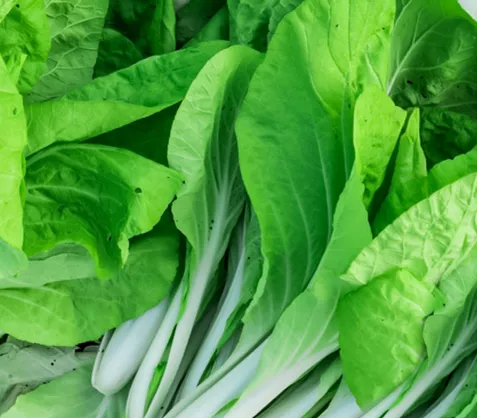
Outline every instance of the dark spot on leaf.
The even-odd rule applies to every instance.
[[[18,112],[18,110],[15,106],[15,108],[13,108],[12,112],[13,116],[16,116]]]
[[[140,187],[136,187],[135,192],[137,194],[141,194],[142,193],[142,189]]]
[[[16,4],[16,7],[19,8],[20,8],[20,4]]]
[[[410,85],[411,85],[415,84],[411,81],[413,80],[408,80],[410,79],[406,80],[406,83]]]
[[[335,27],[338,28],[339,26],[339,24],[336,24]]]
[[[110,234],[107,239],[109,241],[113,240],[112,239],[112,237]]]
[[[54,366],[54,362],[51,362],[50,365],[53,366]]]

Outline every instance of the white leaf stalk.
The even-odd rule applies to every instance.
[[[259,418],[274,418],[278,417],[297,418],[301,418],[307,414],[318,404],[323,404],[322,400],[330,398],[327,396],[332,388],[342,376],[341,364],[339,360],[335,360],[331,364],[324,362],[318,366],[302,380],[298,382],[273,403],[269,408],[259,415]]]
[[[232,245],[232,251],[237,253],[237,262],[229,261],[229,269],[230,273],[223,293],[219,304],[219,308],[202,344],[187,373],[178,395],[176,399],[183,399],[197,388],[207,368],[218,349],[220,341],[225,330],[228,320],[239,304],[244,277],[246,253],[246,246],[245,244],[246,232],[245,222],[242,220],[236,232]]]
[[[143,418],[146,413],[148,392],[157,366],[161,361],[173,332],[179,316],[184,290],[184,282],[182,281],[176,292],[167,312],[160,326],[158,331],[143,360],[133,381],[129,394],[126,409],[126,418]]]
[[[92,385],[100,392],[106,395],[112,395],[120,391],[132,379],[145,355],[166,314],[169,303],[169,298],[167,297],[155,307],[151,309],[138,318],[126,322],[116,329],[114,332],[110,331],[106,333],[102,340],[93,370],[92,381]]]
[[[265,343],[262,343],[258,348],[247,357],[229,373],[220,380],[201,396],[176,415],[172,411],[167,414],[165,418],[209,418],[213,417],[230,402],[241,394],[242,392],[252,380],[255,375]]]

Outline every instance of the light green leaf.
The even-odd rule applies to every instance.
[[[217,41],[202,43],[194,47],[161,56],[148,58],[130,67],[99,78],[79,89],[72,91],[63,99],[31,104],[26,106],[29,139],[28,153],[33,153],[55,142],[83,141],[98,135],[126,125],[139,119],[149,116],[178,103],[183,99],[191,83],[208,60],[218,52],[227,46],[228,42]],[[62,117],[58,118],[59,113]]]
[[[382,205],[373,223],[373,229],[376,234],[383,230],[386,226],[393,222],[397,217],[414,205],[429,195],[427,179],[427,168],[425,155],[421,147],[420,136],[419,132],[420,114],[419,109],[414,109],[410,115],[405,132],[401,135],[391,183],[387,196]]]
[[[95,78],[108,75],[114,72],[135,64],[143,58],[141,53],[134,43],[119,32],[112,29],[105,28],[102,33],[101,40],[98,49],[98,57],[94,69],[94,76]]]
[[[47,418],[63,418],[67,417],[82,418],[120,418],[124,412],[127,396],[127,390],[110,397],[106,397],[94,389],[90,384],[92,366],[84,366],[44,385],[29,393],[19,397],[15,406],[4,415],[5,418],[22,418],[26,417]]]
[[[2,22],[9,13],[11,10],[15,5],[15,0],[6,0],[2,2],[0,6],[0,23]]]
[[[43,278],[44,286],[33,288],[12,288],[0,290],[0,329],[23,340],[48,345],[64,345],[71,346],[82,342],[96,340],[108,330],[116,327],[128,320],[139,316],[154,306],[167,295],[177,272],[179,236],[170,219],[166,216],[153,231],[134,240],[131,245],[129,257],[123,270],[110,280],[99,279],[94,277],[84,277],[84,272],[78,265],[76,269],[77,277],[69,277],[65,272],[65,280],[53,282],[49,279]],[[51,261],[48,269],[40,274],[54,273],[57,278],[70,265],[66,263],[71,261],[69,254],[65,254],[62,258],[58,257],[53,267]],[[74,259],[77,264],[91,265],[91,257],[83,252],[83,258],[78,253]],[[37,279],[35,285],[41,280]]]
[[[42,384],[52,380],[86,364],[93,364],[95,357],[95,353],[77,353],[75,348],[51,347],[47,347],[29,344],[10,338],[4,344],[0,345],[0,415],[12,406],[18,396],[24,393],[32,391]]]
[[[360,253],[342,279],[356,287],[370,285],[379,277],[393,277],[394,272],[404,270],[430,290],[447,276],[451,275],[456,267],[468,258],[477,242],[473,219],[477,207],[476,182],[476,175],[472,174],[442,188],[427,199],[420,202],[402,215],[382,232],[369,246]],[[363,304],[359,310],[351,302],[353,294],[339,304],[340,322],[340,341],[348,341],[341,348],[344,372],[348,384],[355,395],[360,405],[366,405],[376,400],[394,388],[412,373],[408,358],[404,360],[396,356],[396,351],[385,351],[376,346],[366,350],[366,342],[372,338],[381,318],[386,321],[386,315],[374,316],[373,327],[352,329],[352,318],[369,314],[373,318],[373,312],[385,311],[390,301],[389,298],[378,298],[379,304]],[[360,367],[367,358],[369,362],[374,362],[376,358],[380,358],[381,367],[373,368]],[[389,290],[389,295],[403,293],[392,287]],[[417,352],[420,348],[415,344],[409,344],[410,349],[415,348]],[[430,235],[439,239],[427,240]],[[405,373],[399,372],[401,364]],[[390,319],[393,315],[390,311],[387,315]],[[359,298],[359,290],[354,297]],[[393,377],[391,370],[397,371]],[[397,332],[394,328],[390,334]],[[425,301],[419,298],[420,304]],[[379,378],[378,374],[387,378]],[[371,290],[378,285],[372,285]],[[363,287],[362,292],[368,292]],[[363,381],[369,382],[363,386]],[[358,339],[356,333],[360,334]]]
[[[476,115],[477,79],[477,24],[462,8],[457,0],[409,0],[400,8],[393,33],[389,82],[386,89],[398,106],[406,108],[413,106],[425,107],[435,106],[474,116]]]
[[[27,187],[27,196],[25,204],[25,241],[24,250],[29,256],[49,250],[61,243],[77,243],[88,249],[96,264],[96,270],[99,277],[110,277],[120,270],[127,255],[128,239],[152,229],[172,200],[181,183],[181,176],[173,170],[160,165],[125,150],[97,145],[69,144],[54,147],[37,154],[28,160],[26,181]]]
[[[16,0],[14,6],[0,23],[0,52],[5,62],[11,76],[21,93],[28,93],[46,68],[46,62],[50,46],[50,32],[48,23],[44,8],[44,0]]]
[[[380,2],[379,7],[372,6],[366,1],[350,4],[340,0],[327,5],[308,0],[285,18],[277,29],[264,62],[258,69],[252,81],[237,123],[237,129],[242,175],[262,232],[262,252],[265,258],[263,274],[253,301],[244,319],[245,326],[238,352],[246,352],[271,331],[279,317],[292,300],[305,288],[315,271],[332,233],[332,220],[338,198],[342,191],[351,169],[354,153],[352,141],[354,100],[366,85],[381,85],[381,80],[386,78],[386,67],[372,57],[387,53],[386,41],[393,23],[393,2]],[[361,63],[368,60],[366,69]],[[320,54],[312,54],[313,50],[319,50]],[[377,37],[383,41],[376,43]]]
[[[49,53],[45,72],[34,86],[32,92],[26,96],[27,102],[42,101],[61,96],[67,92],[88,82],[92,79],[94,66],[96,61],[101,33],[108,7],[108,0],[45,0],[45,9],[51,33],[51,48]]]
[[[422,325],[425,318],[432,313],[436,305],[435,299],[428,287],[406,270],[396,270],[384,274],[374,279],[367,285],[345,296],[340,302],[338,313],[340,327],[340,347],[342,354],[344,372],[352,392],[360,404],[376,402],[389,393],[414,372],[416,366],[422,361],[425,351],[424,339],[422,333]],[[361,380],[358,386],[354,376],[366,376],[366,381]],[[353,377],[350,381],[349,376]]]
[[[364,91],[357,100],[354,115],[354,122],[353,137],[355,152],[355,168],[362,176],[361,180],[365,187],[364,194],[362,200],[368,209],[375,194],[383,182],[386,171],[400,133],[406,118],[406,112],[397,106],[377,87],[373,87]]]
[[[24,150],[27,140],[25,115],[21,96],[9,76],[3,61],[0,57],[0,117],[3,129],[0,141],[0,180],[1,185],[0,192],[0,239],[17,248],[21,248],[23,241],[23,223],[22,225],[24,190],[23,180],[24,172]]]

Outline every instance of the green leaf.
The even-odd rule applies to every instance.
[[[94,69],[94,76],[95,78],[108,75],[114,72],[125,68],[135,64],[143,58],[141,53],[134,43],[119,32],[112,29],[105,28],[102,33],[101,40],[98,49],[98,57]]]
[[[25,115],[21,96],[9,76],[3,61],[0,57],[0,116],[3,131],[0,141],[0,178],[2,187],[0,189],[0,239],[17,248],[21,248],[23,241],[23,226],[22,222],[24,193],[23,177],[24,173],[24,150],[27,140]]]
[[[397,106],[377,87],[366,89],[359,97],[355,106],[353,137],[355,152],[355,168],[362,176],[361,180],[365,187],[363,198],[364,205],[369,208],[375,194],[383,182],[386,171],[400,133],[406,118],[406,112]]]
[[[373,223],[373,229],[376,235],[381,231],[409,208],[429,195],[427,179],[427,168],[425,155],[421,147],[420,135],[419,131],[420,115],[419,109],[414,109],[410,115],[405,132],[401,135],[391,183],[388,193]]]
[[[420,363],[426,351],[422,331],[422,324],[425,318],[432,313],[436,305],[435,299],[428,287],[406,270],[399,270],[386,273],[374,279],[367,285],[347,295],[341,300],[338,315],[340,326],[340,348],[342,352],[344,374],[359,404],[366,405],[363,400],[370,403],[379,400],[389,393],[414,372],[416,365]],[[364,376],[373,384],[356,384],[354,377],[351,381],[348,376]],[[348,360],[352,354],[352,361]]]
[[[81,88],[70,92],[63,99],[31,104],[26,106],[28,125],[28,153],[31,154],[55,142],[83,141],[159,112],[180,102],[184,97],[191,83],[208,60],[218,52],[228,46],[228,42],[216,41],[202,44],[169,54],[143,60],[132,66],[95,80]],[[59,113],[62,117],[58,118]]]
[[[371,244],[360,253],[342,279],[354,287],[369,286],[379,277],[392,278],[396,271],[405,270],[408,275],[423,284],[425,288],[432,289],[466,259],[476,244],[477,237],[474,230],[473,214],[477,205],[477,197],[475,193],[476,175],[472,174],[442,188],[425,200],[420,202],[402,215],[382,232]],[[367,341],[372,339],[382,317],[387,324],[386,315],[393,317],[393,312],[385,312],[393,294],[401,300],[402,291],[391,287],[388,292],[390,296],[385,298],[378,298],[376,303],[363,303],[359,309],[350,302],[353,297],[359,298],[360,292],[367,292],[366,287],[340,302],[339,308],[340,342],[347,341],[341,348],[344,372],[348,384],[360,405],[367,405],[385,395],[405,379],[412,373],[408,358],[404,360],[395,356],[395,351],[382,350],[378,345],[367,347]],[[361,315],[373,318],[373,326],[353,329],[353,319]],[[374,362],[376,358],[380,359],[380,367],[372,368],[359,367],[366,361]],[[397,331],[390,325],[388,331],[387,338]],[[438,236],[440,239],[428,240],[428,236]],[[373,316],[375,312],[384,312],[382,316]],[[379,296],[379,286],[374,284],[369,292],[377,287]],[[418,351],[420,347],[409,345]],[[356,338],[357,331],[361,335]],[[363,386],[363,381],[369,382]],[[387,377],[382,379],[378,375]]]
[[[228,11],[226,7],[222,7],[202,28],[186,45],[187,48],[197,43],[215,40],[229,40],[229,15]]]
[[[28,93],[46,68],[46,62],[50,47],[50,31],[44,8],[44,0],[17,0],[4,19],[0,23],[0,52],[6,64],[8,71],[21,93]]]
[[[62,418],[66,417],[97,418],[120,418],[124,412],[127,396],[127,391],[123,391],[111,397],[106,397],[94,389],[90,384],[92,367],[84,366],[38,388],[32,392],[19,397],[14,407],[5,414],[4,418],[23,418],[27,416],[39,418]]]
[[[122,127],[102,134],[92,139],[91,143],[102,144],[127,149],[156,162],[167,166],[167,151],[171,129],[179,105],[173,105],[157,113],[142,119],[140,119]]]
[[[83,0],[75,1],[45,0],[45,9],[51,32],[51,48],[49,52],[45,73],[39,78],[32,91],[26,97],[26,102],[42,101],[61,96],[73,89],[87,83],[92,79],[94,66],[96,61],[101,33],[108,7],[108,0]]]
[[[0,415],[12,406],[19,395],[29,392],[35,389],[39,386],[84,365],[93,364],[95,356],[95,353],[76,353],[75,348],[55,347],[46,347],[38,345],[33,345],[18,341],[10,337],[4,344],[0,345]]]
[[[397,105],[405,108],[414,106],[425,107],[439,107],[476,117],[477,73],[477,24],[462,8],[457,0],[438,0],[430,2],[426,0],[409,0],[400,8],[393,32],[389,80],[387,90]]]
[[[393,2],[371,7],[366,1],[346,5],[340,1],[318,6],[312,1],[306,1],[284,19],[277,29],[264,62],[254,76],[237,123],[237,131],[242,175],[262,232],[262,252],[264,256],[264,271],[256,294],[244,319],[245,326],[238,352],[246,352],[270,332],[279,317],[292,300],[305,288],[315,271],[331,236],[333,213],[351,169],[354,151],[352,141],[354,99],[365,85],[380,85],[387,72],[372,56],[386,53],[386,42],[393,20]],[[366,70],[360,65],[367,56],[369,65]],[[369,78],[370,71],[379,76]],[[312,54],[313,50],[319,50],[321,54]],[[350,21],[356,21],[356,25],[349,26]],[[375,42],[378,37],[383,42],[379,44]]]
[[[176,17],[174,10],[174,0],[156,0],[153,4],[153,12],[150,19],[146,15],[147,23],[141,28],[137,45],[145,55],[158,55],[174,51],[176,47],[175,31]]]
[[[54,147],[37,154],[28,160],[26,181],[27,187],[27,195],[25,205],[25,251],[29,256],[49,250],[61,243],[77,243],[87,248],[96,264],[96,270],[99,277],[110,277],[120,270],[127,255],[129,238],[151,230],[159,220],[181,185],[181,176],[173,170],[157,164],[125,150],[97,145],[70,144]]]
[[[82,342],[96,340],[108,330],[116,327],[128,320],[139,316],[154,306],[167,295],[178,268],[178,254],[179,236],[170,219],[166,216],[153,231],[132,241],[128,259],[123,270],[110,280],[97,279],[93,276],[85,277],[81,267],[76,267],[77,277],[70,277],[67,272],[63,281],[51,282],[50,278],[43,278],[44,286],[33,288],[19,288],[13,287],[0,290],[0,329],[20,339],[47,345],[64,345],[71,346]],[[58,256],[55,263],[50,262],[45,272],[34,266],[38,274],[47,275],[53,273],[57,277],[71,265],[71,253],[64,253],[63,257]],[[74,260],[76,264],[91,265],[91,257],[83,251],[82,258],[78,251]],[[38,278],[33,285],[39,285]]]
[[[207,26],[209,21],[216,15],[226,2],[226,0],[191,0],[177,11],[177,17],[176,34],[178,43],[183,44],[195,37],[199,35],[202,30]]]
[[[174,8],[173,0],[111,0],[109,24],[110,27],[117,30],[134,42],[145,56],[165,53],[174,51],[176,46],[175,35],[175,27],[176,19]]]
[[[347,289],[342,289],[338,280],[339,275],[344,273],[355,257],[372,239],[365,202],[370,198],[382,179],[404,120],[405,112],[395,106],[385,93],[371,86],[363,92],[356,101],[354,120],[354,143],[356,151],[356,162],[355,167],[339,199],[333,218],[333,231],[327,247],[307,289],[296,298],[281,316],[265,346],[255,378],[251,383],[233,410],[236,417],[251,416],[259,410],[251,409],[255,399],[260,399],[262,408],[288,386],[292,384],[328,355],[337,349],[338,330],[335,313],[340,296]],[[383,109],[388,122],[383,124]]]
[[[444,160],[454,158],[462,153],[470,151],[477,143],[477,122],[472,118],[466,115],[457,113],[446,109],[436,108],[424,108],[421,114],[421,126],[422,146],[425,152],[427,159],[432,166]]]

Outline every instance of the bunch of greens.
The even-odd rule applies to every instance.
[[[0,415],[13,418],[473,418],[477,412],[477,21],[456,0],[155,0],[4,0],[0,7],[0,301]]]

